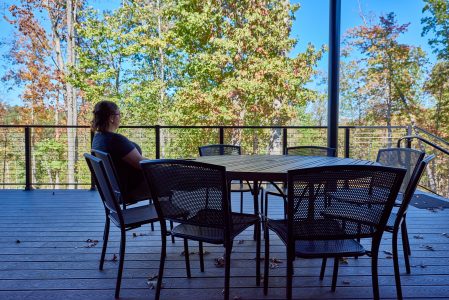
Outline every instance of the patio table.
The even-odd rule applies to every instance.
[[[263,181],[272,182],[287,182],[287,171],[294,169],[302,169],[322,166],[345,165],[376,165],[376,162],[356,159],[335,157],[307,156],[279,155],[220,155],[218,156],[205,156],[196,158],[196,161],[218,165],[226,167],[226,173],[228,181],[237,180],[245,180],[254,182],[254,210],[257,215],[259,212],[258,196],[259,194],[259,183]]]

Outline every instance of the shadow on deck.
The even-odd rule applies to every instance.
[[[118,253],[119,243],[118,232],[114,227],[111,234],[104,271],[98,270],[104,221],[103,208],[96,192],[67,190],[48,191],[38,190],[28,192],[17,190],[1,190],[0,231],[0,299],[113,299],[117,267],[113,257]],[[412,254],[411,258],[412,274],[405,274],[405,267],[401,265],[403,291],[405,298],[449,298],[449,204],[443,199],[436,199],[420,193],[412,202],[417,207],[411,207],[408,217],[408,225]],[[208,253],[205,257],[206,271],[200,273],[196,242],[191,242],[191,256],[192,278],[187,280],[185,273],[182,242],[178,239],[175,244],[168,243],[166,269],[161,299],[222,299],[224,269],[214,266],[214,259],[223,255],[223,247],[207,245],[205,249]],[[351,259],[341,264],[336,293],[330,291],[332,266],[328,266],[327,275],[322,282],[318,278],[321,261],[298,259],[295,263],[294,298],[333,299],[372,299],[370,260],[364,257],[357,260]],[[273,234],[271,245],[272,256],[281,260],[270,272],[270,289],[267,297],[263,296],[262,288],[255,285],[255,243],[252,239],[252,228],[237,237],[232,256],[231,275],[231,299],[285,299],[285,247]],[[153,233],[148,225],[127,233],[126,257],[122,284],[121,299],[151,299],[155,296],[148,279],[157,274],[160,249],[159,227]],[[381,247],[379,265],[379,277],[381,298],[395,298],[393,263],[390,255],[391,247],[391,234],[385,233]],[[269,210],[271,217],[280,216],[282,208],[279,200],[274,198]],[[246,194],[245,209],[251,212],[251,196]],[[88,240],[100,241],[97,245]],[[238,207],[236,201],[233,206]]]

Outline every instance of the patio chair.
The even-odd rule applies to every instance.
[[[110,182],[114,190],[122,190],[120,202],[125,210],[127,205],[131,205],[143,200],[149,200],[151,205],[151,195],[136,195],[124,193],[122,192],[124,191],[123,186],[120,181],[116,170],[110,154],[96,149],[92,149],[91,151],[93,155],[102,160],[105,169]]]
[[[250,226],[256,226],[256,284],[260,285],[260,220],[258,215],[238,213],[232,212],[226,180],[225,167],[192,161],[172,160],[158,160],[156,161],[142,161],[141,165],[151,190],[156,209],[161,220],[169,220],[179,223],[172,231],[172,235],[184,239],[184,254],[187,273],[187,277],[191,278],[188,244],[188,240],[199,241],[200,270],[204,273],[203,242],[225,246],[225,279],[224,298],[229,299],[230,271],[230,259],[234,238]],[[159,299],[166,255],[166,230],[165,222],[161,222],[161,232],[162,244],[160,262],[155,299]],[[179,217],[178,211],[187,211],[186,215]],[[162,199],[161,195],[171,195],[166,200]],[[168,202],[171,206],[164,205]]]
[[[267,219],[265,223],[265,257],[264,280],[264,294],[268,293],[269,265],[269,230],[273,230],[287,247],[287,298],[292,299],[293,263],[295,256],[303,258],[334,258],[334,269],[332,283],[332,292],[336,289],[339,259],[343,257],[358,257],[369,253],[371,257],[371,263],[373,294],[375,299],[379,298],[377,263],[379,248],[383,232],[404,176],[406,170],[381,166],[359,165],[339,165],[288,171],[288,184],[287,219],[277,220]],[[324,214],[327,207],[326,203],[329,191],[336,195],[342,194],[351,199],[359,199],[361,188],[372,188],[374,192],[371,198],[365,198],[367,206],[357,206],[352,210],[345,209],[340,205],[339,218],[334,218]],[[372,237],[371,249],[368,251],[355,239],[361,237]],[[352,216],[364,216],[357,219]],[[340,217],[345,214],[345,218]]]
[[[286,155],[309,156],[321,156],[336,157],[336,149],[327,147],[315,146],[296,146],[294,147],[287,147],[285,153]],[[266,187],[264,202],[265,202],[265,205],[262,205],[261,211],[266,217],[268,214],[268,196],[272,196],[281,197],[284,201],[284,219],[286,216],[287,188],[285,183],[275,183],[271,182],[272,187],[270,188]]]
[[[211,145],[199,146],[199,155],[202,156],[227,155],[241,155],[241,147],[236,145],[216,144]],[[245,192],[249,192],[253,195],[253,188],[251,184],[247,180],[246,182],[240,181],[232,182],[230,188],[230,192],[240,193],[240,213],[243,213],[243,195]]]
[[[406,268],[408,274],[410,273],[409,252],[407,248],[409,245],[406,226],[405,228],[405,221],[407,212],[410,202],[413,198],[414,193],[419,183],[420,179],[428,164],[436,156],[430,155],[421,160],[408,179],[408,184],[405,188],[405,191],[401,198],[401,204],[397,211],[392,211],[387,221],[385,231],[393,234],[392,239],[392,249],[397,297],[398,299],[402,299],[402,291],[401,286],[398,253],[398,238],[399,230],[401,230],[403,251]],[[326,209],[324,213],[326,215],[335,218],[343,218],[343,216],[339,216],[340,209],[335,210],[335,204]],[[352,203],[345,203],[342,205],[342,209],[354,210],[356,206],[360,207],[360,201],[356,201]],[[324,270],[326,263],[325,258],[322,263],[322,269],[320,279],[322,279],[324,275]],[[365,193],[362,198],[366,197]]]
[[[110,224],[111,222],[120,229],[120,247],[118,271],[115,292],[115,297],[119,298],[124,259],[126,242],[126,231],[140,227],[145,224],[153,223],[159,220],[155,207],[152,204],[143,206],[129,208],[122,211],[119,200],[121,196],[120,190],[114,189],[107,175],[105,167],[102,160],[92,155],[86,153],[84,156],[91,172],[93,176],[104,207],[106,219],[104,229],[102,253],[101,254],[99,269],[103,270],[105,255],[109,236]]]

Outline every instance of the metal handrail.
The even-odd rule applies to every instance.
[[[417,139],[440,151],[447,155],[449,155],[449,151],[422,137],[417,135],[408,135],[410,136],[405,136],[398,139],[397,143],[397,147],[400,147],[402,141],[405,140],[409,141],[409,142],[413,139]]]

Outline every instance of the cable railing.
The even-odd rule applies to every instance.
[[[81,154],[90,151],[93,135],[88,126],[24,125],[0,125],[0,189],[16,188],[21,189],[43,188],[48,189],[79,188],[90,188],[92,184],[90,173]],[[323,126],[173,126],[153,125],[151,126],[121,126],[119,132],[141,146],[144,156],[150,159],[169,158],[189,158],[198,156],[198,146],[218,143],[227,144],[237,144],[241,146],[244,154],[282,154],[287,146],[308,145],[327,146],[327,127]],[[338,156],[375,160],[378,149],[393,146],[400,137],[411,134],[411,128],[407,126],[340,126],[339,133]],[[68,149],[67,132],[70,128],[76,130],[76,147]],[[75,159],[72,170],[68,168],[69,151]],[[68,178],[75,178],[71,182]]]
[[[429,154],[434,154],[435,158],[428,166],[426,171],[420,181],[420,187],[441,196],[448,198],[449,196],[449,180],[448,176],[449,168],[449,143],[443,139],[421,128],[416,128],[418,133],[425,135],[426,137],[419,135],[408,135],[400,138],[397,142],[397,147],[400,147],[405,141],[405,146],[411,148],[414,141],[418,143],[415,147]]]

